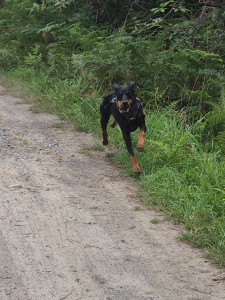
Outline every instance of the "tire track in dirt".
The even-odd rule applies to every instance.
[[[33,114],[29,109],[29,105],[21,104],[22,100],[12,96],[1,86],[0,93],[0,206],[0,299],[37,300],[42,299],[74,300],[78,299],[89,300],[106,300],[211,299],[225,299],[225,284],[223,280],[213,281],[225,271],[218,269],[201,257],[202,252],[176,240],[181,228],[164,220],[160,213],[145,208],[135,212],[134,207],[138,205],[137,188],[132,180],[120,177],[118,170],[105,159],[105,152],[93,152],[88,156],[81,153],[82,147],[89,147],[96,142],[92,135],[73,131],[69,126],[62,122],[55,116],[47,114]],[[155,217],[162,218],[161,222],[155,226],[149,221]],[[57,129],[59,122],[63,123]]]

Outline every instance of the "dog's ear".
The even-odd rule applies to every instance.
[[[114,82],[113,87],[116,91],[119,87],[119,85],[115,83]]]
[[[135,84],[135,82],[134,81],[130,81],[129,86],[131,88],[133,88]]]

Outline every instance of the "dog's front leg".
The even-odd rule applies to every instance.
[[[107,128],[106,130],[107,126],[107,120],[104,120],[104,118],[101,118],[101,123],[103,136],[103,140],[102,144],[104,145],[108,145],[108,139]]]
[[[107,126],[110,116],[110,112],[106,110],[105,111],[103,104],[102,104],[100,108],[101,116],[101,124],[103,136],[103,145],[108,145],[108,141]]]
[[[133,170],[136,174],[140,174],[141,173],[141,169],[138,163],[135,155],[130,155],[131,165],[132,163]]]
[[[140,130],[138,136],[137,146],[137,150],[140,152],[142,152],[144,148],[144,142],[145,130],[141,129]]]
[[[102,144],[105,146],[108,145],[108,137],[107,130],[105,129],[103,129],[103,140]]]
[[[132,163],[133,170],[136,174],[140,174],[141,173],[141,169],[138,163],[135,155],[134,154],[131,140],[130,133],[125,133],[127,134],[123,134],[124,139],[127,147],[127,149],[130,155],[131,165]]]

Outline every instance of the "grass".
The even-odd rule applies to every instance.
[[[91,146],[89,148],[90,151],[98,151],[102,152],[106,149],[105,148],[102,144],[98,143],[96,143]]]
[[[135,206],[134,209],[136,211],[140,211],[141,209],[141,207],[139,206]]]
[[[86,155],[87,156],[91,156],[93,151],[102,152],[105,150],[105,147],[101,144],[98,142],[90,146],[83,146],[80,150],[79,152],[82,154]]]
[[[150,221],[152,224],[157,224],[161,222],[161,220],[157,218],[155,218]]]
[[[53,128],[59,129],[63,129],[64,128],[64,124],[61,122],[55,122],[50,126]]]
[[[171,107],[150,112],[146,111],[147,130],[145,149],[143,153],[136,152],[138,160],[142,169],[142,175],[137,178],[133,173],[119,127],[109,128],[109,138],[110,144],[115,146],[119,150],[110,155],[110,159],[117,163],[126,175],[132,176],[140,184],[144,200],[147,205],[154,205],[165,212],[174,222],[183,224],[186,230],[182,235],[181,239],[197,247],[205,249],[206,255],[219,265],[225,265],[225,178],[224,174],[225,166],[224,158],[219,151],[206,152],[201,142],[201,129],[204,124],[200,123],[193,126],[186,122],[185,113],[176,111]],[[48,77],[41,70],[37,71],[27,68],[18,69],[10,71],[7,75],[6,82],[10,79],[25,84],[25,93],[31,96],[34,107],[33,112],[45,111],[58,114],[64,120],[68,120],[82,131],[93,132],[100,136],[99,106],[103,92],[92,89],[90,94],[90,87],[85,78],[59,81]],[[95,144],[92,149],[86,149],[86,151],[102,151],[102,146]],[[137,131],[131,135],[135,145],[137,138]],[[155,224],[159,223],[156,219],[151,221]],[[134,210],[139,210],[138,205]]]

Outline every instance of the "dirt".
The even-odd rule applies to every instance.
[[[23,100],[14,96],[2,86],[0,92],[0,254],[0,299],[39,300],[79,300],[136,300],[225,299],[225,282],[223,278],[224,271],[214,266],[203,257],[203,252],[193,248],[177,239],[181,228],[165,220],[163,214],[152,209],[142,206],[137,194],[139,189],[132,180],[120,176],[120,172],[106,158],[107,151],[95,151],[91,150],[98,141],[90,134],[76,132],[67,124],[54,115],[44,113],[34,114]],[[150,221],[156,218],[160,220],[156,225]],[[142,209],[136,210],[137,205]]]

